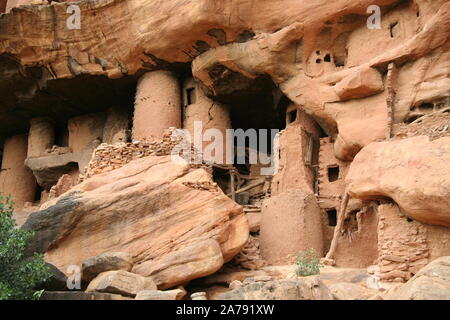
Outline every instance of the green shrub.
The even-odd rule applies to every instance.
[[[303,251],[298,254],[296,261],[296,274],[299,276],[307,276],[319,274],[321,265],[319,256],[314,249],[308,249],[310,250]]]
[[[0,300],[21,299],[38,299],[43,291],[36,291],[37,286],[46,282],[51,276],[50,270],[48,266],[41,255],[35,253],[33,257],[25,259],[24,254],[25,249],[29,241],[33,235],[33,231],[25,231],[17,228],[15,220],[12,218],[13,206],[11,199],[0,195]]]

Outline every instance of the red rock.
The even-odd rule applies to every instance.
[[[128,296],[136,296],[137,293],[144,290],[155,290],[156,286],[152,278],[140,276],[123,270],[117,271],[109,271],[101,273],[94,279],[90,283],[86,291],[87,292],[99,292],[117,294]]]
[[[213,191],[199,190],[185,186],[183,182],[207,181],[212,178],[202,169],[191,169],[187,163],[182,162],[175,164],[170,156],[158,157],[150,157],[134,160],[120,169],[92,177],[74,188],[62,197],[52,201],[47,209],[32,214],[25,225],[25,229],[34,229],[36,233],[35,240],[29,250],[45,251],[45,258],[65,273],[67,265],[79,265],[88,258],[109,251],[119,251],[131,253],[133,264],[138,265],[147,261],[152,265],[151,273],[157,280],[159,272],[164,280],[160,281],[162,287],[168,287],[213,273],[224,263],[237,254],[246,243],[249,232],[248,222],[241,207],[232,201],[219,190]],[[181,261],[192,261],[191,252],[185,248],[192,248],[198,249],[199,254],[195,265],[201,266],[201,272],[195,268],[187,268],[181,273],[170,274],[171,269],[177,270],[177,264]]]
[[[450,226],[450,166],[450,138],[443,138],[431,141],[425,136],[411,138],[395,141],[373,143],[364,148],[356,157],[351,165],[345,180],[350,194],[358,199],[392,198],[408,216],[423,223],[446,226]]]

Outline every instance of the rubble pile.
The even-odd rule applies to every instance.
[[[257,270],[263,267],[265,263],[260,254],[259,241],[258,237],[253,236],[249,234],[249,238],[245,246],[237,256],[233,260],[233,262],[241,266],[242,268],[250,270]]]
[[[104,143],[98,146],[94,152],[92,158],[87,167],[84,175],[80,175],[79,182],[81,182],[88,178],[101,173],[109,172],[122,167],[133,160],[150,156],[161,156],[170,155],[174,148],[182,143],[182,138],[174,138],[173,132],[177,129],[173,128],[169,128],[160,140],[148,141],[135,141],[127,143],[108,144]],[[191,167],[194,168],[207,167],[204,163],[198,164],[201,161],[193,161],[196,159],[198,160],[200,156],[193,146],[191,146]],[[210,189],[213,187],[209,186],[202,188]],[[179,155],[183,156],[182,151]]]
[[[203,182],[192,182],[188,181],[190,182],[183,182],[183,185],[187,186],[194,189],[203,190],[209,191],[216,192],[218,191],[218,187],[217,183],[212,183],[207,181]]]
[[[427,116],[418,119],[410,124],[401,123],[399,124],[395,124],[393,128],[394,139],[423,135],[429,136],[430,140],[434,140],[438,139],[442,137],[450,137],[450,108],[449,108],[437,113]]]

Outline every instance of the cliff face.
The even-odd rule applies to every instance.
[[[17,200],[17,217],[28,228],[38,230],[33,248],[45,253],[47,260],[63,270],[106,252],[122,251],[130,255],[130,271],[152,279],[160,289],[167,289],[214,273],[221,268],[262,269],[265,264],[290,264],[299,251],[314,248],[326,263],[342,267],[366,268],[376,263],[384,281],[406,282],[431,260],[450,254],[450,178],[448,169],[450,126],[450,3],[445,0],[353,0],[187,1],[109,0],[52,3],[1,1],[0,7],[0,43],[0,142],[4,142],[0,192],[12,194]],[[225,133],[227,129],[281,129],[277,137],[258,137],[257,154],[269,156],[276,165],[270,175],[261,173],[268,163],[252,162],[252,150],[246,146],[244,163],[223,163],[229,150],[216,149],[214,155],[193,154],[205,160],[184,165],[171,163],[169,155],[176,145],[173,128],[184,129],[195,137],[196,122],[202,123],[201,134]],[[261,148],[261,140],[269,140],[269,148]],[[235,140],[230,149],[240,149]],[[207,138],[201,146],[207,151]],[[81,25],[72,28],[78,18]]]
[[[55,115],[62,112],[77,112],[80,104],[89,105],[89,110],[98,110],[123,96],[111,87],[111,83],[123,89],[124,75],[133,76],[140,70],[150,70],[176,63],[189,63],[202,52],[231,42],[244,41],[256,34],[266,32],[270,33],[288,26],[299,20],[308,27],[311,45],[306,48],[308,56],[312,51],[314,39],[323,27],[325,22],[352,14],[364,15],[369,4],[390,5],[396,1],[344,1],[340,2],[316,1],[312,3],[305,1],[266,1],[262,3],[251,1],[203,1],[166,2],[150,1],[110,1],[80,2],[80,29],[68,29],[67,22],[71,15],[67,12],[68,2],[50,5],[21,6],[2,16],[0,22],[0,54],[2,65],[0,91],[3,97],[2,130],[9,133],[20,125],[22,130],[26,126],[20,117],[51,113]],[[94,87],[104,92],[105,97],[97,104],[79,99],[78,91],[73,85],[69,91],[65,79],[71,79],[78,76],[85,80],[76,83],[84,97],[92,97]],[[104,83],[102,75],[115,79],[123,78],[115,82]],[[7,113],[18,106],[19,110]],[[72,101],[72,109],[66,106]],[[13,82],[21,84],[12,87]],[[44,89],[48,94],[41,94]],[[48,110],[50,104],[53,110]]]

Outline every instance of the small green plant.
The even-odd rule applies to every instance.
[[[296,274],[299,276],[307,276],[319,274],[321,265],[319,257],[315,250],[311,248],[311,249],[300,252],[297,257],[296,262]]]
[[[52,276],[48,266],[41,255],[35,253],[33,257],[24,259],[24,252],[29,241],[33,235],[33,231],[26,231],[17,228],[15,220],[12,218],[13,208],[13,204],[10,198],[0,195],[0,300],[38,299],[43,291],[36,291],[37,286],[46,282]]]

